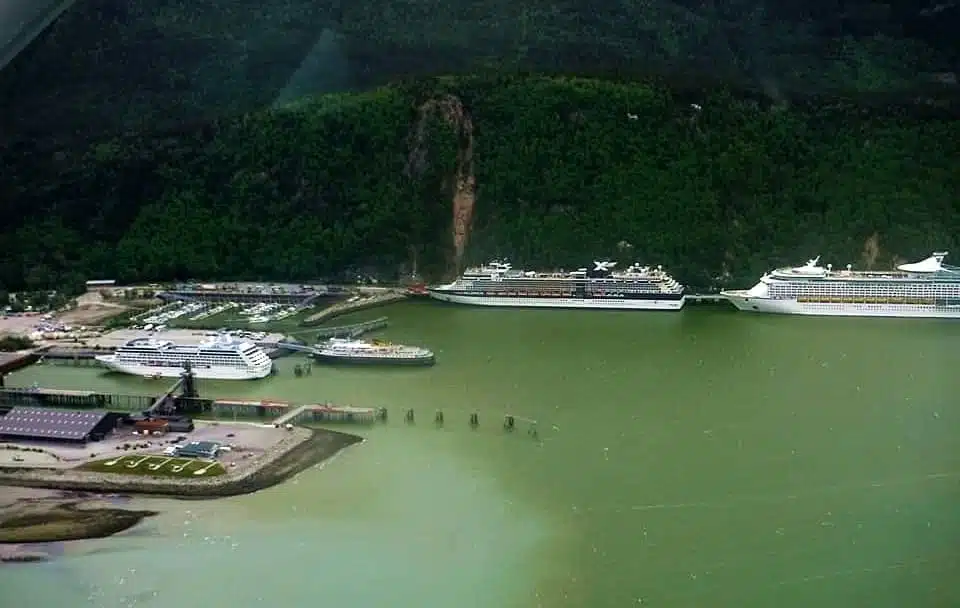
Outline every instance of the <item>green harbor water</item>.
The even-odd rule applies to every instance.
[[[481,309],[410,302],[349,317],[343,323],[387,314],[392,325],[378,336],[434,348],[439,363],[430,369],[314,368],[310,377],[294,377],[295,358],[282,359],[279,376],[256,383],[201,383],[207,395],[389,407],[389,423],[358,432],[369,440],[278,487],[250,496],[207,502],[140,500],[163,514],[111,539],[70,543],[64,556],[50,563],[0,567],[0,605],[62,606],[396,606],[430,608],[682,606],[727,607],[960,606],[960,348],[960,323],[950,321],[807,318],[754,315],[707,307],[669,313]],[[43,365],[12,373],[7,384],[138,393],[156,392],[165,382],[106,374],[95,368]],[[511,435],[501,428],[504,413],[537,420],[539,438],[530,437],[523,421]],[[418,413],[414,426],[403,423],[407,407]],[[443,429],[432,422],[436,409],[446,412]],[[471,431],[467,419],[478,411],[481,427]]]

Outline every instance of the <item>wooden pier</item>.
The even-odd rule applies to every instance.
[[[319,423],[323,424],[336,423],[373,424],[380,418],[379,410],[375,408],[366,408],[347,406],[337,406],[329,404],[322,405],[303,405],[277,418],[272,423],[276,426],[283,426],[288,424]]]
[[[134,412],[146,410],[156,401],[157,397],[148,395],[129,395],[100,393],[87,391],[77,391],[36,388],[2,388],[0,392],[0,405],[30,407],[42,407],[76,409],[104,409],[128,412]]]
[[[22,406],[79,409],[100,409],[149,415],[198,414],[211,416],[215,419],[257,419],[276,427],[307,424],[339,424],[370,425],[388,422],[389,413],[386,407],[360,407],[336,405],[329,403],[300,405],[277,400],[205,399],[198,396],[191,373],[186,369],[184,375],[160,395],[128,395],[40,388],[0,388],[0,407]],[[538,421],[509,413],[493,419],[502,418],[502,423],[495,422],[493,427],[501,426],[503,432],[511,433],[523,426],[531,437],[539,439]],[[481,416],[479,412],[458,413],[457,418],[470,429],[477,430],[481,428]],[[449,419],[442,409],[430,412],[433,424],[438,428],[446,426]],[[403,420],[408,425],[414,425],[417,420],[416,412],[411,408],[404,411]]]
[[[4,374],[9,373],[27,367],[37,361],[40,356],[35,352],[20,352],[18,353],[0,353],[0,378]],[[3,383],[0,383],[1,388]]]
[[[42,360],[93,360],[96,356],[110,354],[114,351],[111,349],[75,348],[63,347],[50,347],[38,353]]]

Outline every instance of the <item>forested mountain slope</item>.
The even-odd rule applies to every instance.
[[[2,148],[0,183],[0,288],[37,287],[96,275],[128,281],[182,278],[318,278],[350,266],[371,265],[388,275],[409,271],[414,259],[428,276],[448,274],[461,264],[495,255],[509,256],[516,264],[575,266],[605,255],[663,264],[695,287],[749,281],[776,262],[800,262],[819,253],[835,264],[889,265],[894,259],[924,256],[934,249],[956,249],[960,225],[960,122],[917,108],[868,107],[827,99],[798,104],[742,99],[716,88],[678,93],[651,82],[619,83],[593,79],[490,75],[417,80],[365,92],[330,94],[289,106],[177,128],[51,147],[22,141]],[[455,251],[455,199],[460,221],[466,248],[463,259]]]

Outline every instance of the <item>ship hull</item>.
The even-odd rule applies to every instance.
[[[793,299],[773,299],[761,297],[752,297],[743,292],[731,291],[721,293],[737,308],[743,311],[776,314],[819,316],[864,317],[924,318],[960,318],[960,306],[946,306],[906,304],[835,303],[819,302],[803,302]]]
[[[430,366],[435,363],[435,359],[433,355],[412,357],[376,357],[359,355],[355,356],[337,355],[317,353],[310,355],[318,361],[330,364],[353,365],[407,366]]]
[[[586,298],[495,296],[467,295],[460,293],[453,293],[439,289],[428,289],[429,295],[436,300],[459,304],[494,307],[554,308],[600,309],[611,310],[653,310],[680,311],[685,303],[685,297],[658,299],[598,298]]]
[[[184,372],[184,368],[177,366],[152,366],[122,361],[118,361],[114,355],[101,355],[96,357],[97,361],[106,368],[115,372],[146,377],[177,378]],[[249,369],[244,369],[228,367],[212,367],[192,366],[191,371],[196,378],[200,379],[223,380],[250,380],[261,379],[271,374],[272,364],[268,367]]]

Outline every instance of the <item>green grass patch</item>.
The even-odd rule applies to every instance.
[[[218,462],[198,459],[155,456],[124,455],[87,463],[78,467],[83,470],[105,473],[113,473],[154,477],[161,477],[191,479],[213,477],[225,474],[227,470]]]

